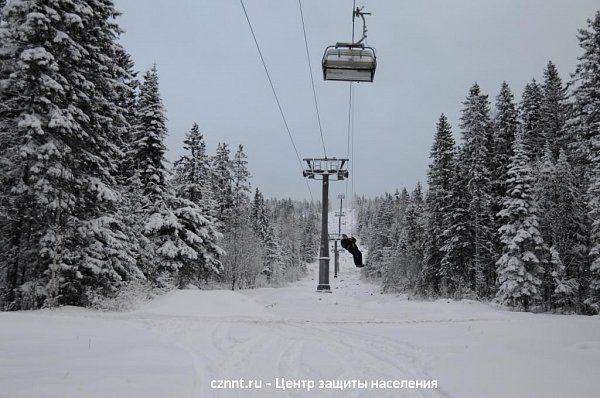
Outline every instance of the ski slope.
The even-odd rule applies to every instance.
[[[71,307],[30,312],[0,313],[0,397],[144,397],[455,397],[459,398],[554,397],[600,397],[600,387],[597,378],[600,367],[600,317],[566,316],[509,312],[484,303],[443,300],[428,302],[409,300],[403,295],[381,295],[377,287],[363,280],[349,255],[341,254],[341,277],[331,280],[333,294],[315,293],[318,267],[313,264],[310,274],[303,280],[283,288],[270,288],[239,292],[186,290],[172,292],[130,312],[120,313],[101,312]],[[276,389],[276,378],[312,380],[438,380],[438,389],[349,389],[342,391],[326,390]],[[260,389],[212,389],[210,380],[241,379],[273,383]]]

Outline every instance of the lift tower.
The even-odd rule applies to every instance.
[[[331,293],[331,288],[329,282],[329,261],[330,263],[329,250],[328,217],[329,195],[329,186],[330,176],[337,181],[343,180],[348,177],[348,170],[343,168],[348,163],[348,159],[327,158],[310,158],[304,159],[308,167],[303,172],[304,177],[317,180],[322,180],[322,214],[319,262],[319,282],[317,288],[317,292],[326,292]]]

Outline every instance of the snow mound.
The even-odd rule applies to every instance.
[[[265,308],[241,293],[227,290],[212,290],[208,291],[198,290],[176,290],[159,297],[141,306],[136,312],[164,315],[202,317],[236,317],[240,316],[247,317],[261,316],[265,314]]]

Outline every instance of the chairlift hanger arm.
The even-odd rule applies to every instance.
[[[324,80],[356,82],[373,82],[375,73],[377,66],[376,54],[374,49],[365,45],[367,35],[367,31],[365,15],[372,15],[363,11],[364,7],[356,7],[353,10],[353,27],[356,18],[359,17],[363,20],[363,34],[361,40],[355,41],[353,28],[351,43],[336,42],[335,46],[330,46],[326,48],[322,61],[323,76]]]
[[[363,34],[361,39],[353,44],[358,45],[362,43],[367,37],[367,33],[368,31],[366,26],[366,22],[365,15],[371,15],[371,13],[369,12],[363,12],[364,6],[362,7],[356,7],[356,8],[353,12],[353,25],[356,17],[360,17],[362,19],[363,25]]]

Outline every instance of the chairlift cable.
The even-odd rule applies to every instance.
[[[350,159],[350,165],[351,171],[350,175],[352,179],[352,194],[349,200],[349,209],[353,206],[354,194],[354,169],[354,141],[353,132],[354,128],[353,123],[354,123],[353,90],[353,82],[350,82],[349,93],[348,129],[347,152],[347,158]],[[356,8],[356,0],[353,0],[352,15],[353,15],[352,22],[352,43],[356,42],[355,41],[355,23],[354,12]],[[352,140],[352,157],[350,157],[350,148],[351,138]],[[348,190],[348,181],[346,181],[346,197],[348,198],[347,192]]]
[[[312,65],[310,57],[306,31],[301,0],[298,0],[303,32],[304,39],[309,71],[312,89],[317,119],[320,133],[324,156],[327,159],[326,145],[325,147],[324,135],[321,120],[318,103],[315,87],[314,79],[312,70],[311,65]]]
[[[241,5],[255,44],[259,54],[260,59],[264,68],[269,83],[280,113],[288,135],[293,148],[297,157],[300,167],[304,172],[304,167],[301,158],[299,154],[290,129],[282,107],[269,72],[261,50],[253,28],[243,0],[239,0]],[[307,179],[304,179],[310,195],[311,201],[315,201],[314,200],[310,186]]]
[[[353,84],[351,81],[349,84],[349,92],[348,111],[347,134],[347,140],[346,157],[350,162],[354,160],[350,158],[350,149],[351,127],[352,109],[353,93],[352,95],[353,89]],[[348,179],[346,179],[345,194],[346,198],[348,198]],[[351,174],[349,178],[354,178]]]
[[[356,161],[354,148],[355,148],[354,142],[355,120],[355,107],[356,95],[354,86],[352,86],[352,95],[351,97],[349,129],[350,153],[349,158],[351,159],[350,166],[350,170],[351,179],[350,184],[351,192],[349,202],[349,208],[354,208],[355,189],[356,173]],[[354,225],[350,233],[355,234]]]

